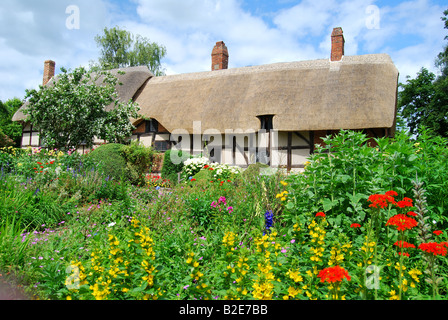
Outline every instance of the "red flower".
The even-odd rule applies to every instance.
[[[410,210],[407,214],[410,216],[414,216],[412,217],[418,216],[415,212],[411,211]]]
[[[434,234],[439,235],[443,233],[443,231],[439,230],[437,230],[433,232]]]
[[[409,253],[404,252],[402,253],[403,252],[398,252],[399,255],[401,255],[405,256],[410,257]]]
[[[357,223],[354,223],[349,226],[352,228],[360,228],[361,226],[361,225]]]
[[[316,217],[320,216],[321,217],[325,217],[325,213],[323,212],[320,212],[316,213],[315,217],[316,215]]]
[[[408,248],[415,248],[415,245],[412,244],[401,240],[396,242],[395,241],[394,245],[399,247]]]
[[[385,194],[375,194],[370,196],[369,195],[368,201],[371,202],[373,202],[368,207],[381,208],[381,209],[387,207],[389,203],[391,204],[395,204],[395,200],[391,195]]]
[[[191,181],[196,181],[196,179],[194,178],[192,178]]]
[[[425,252],[433,254],[434,256],[439,255],[445,256],[447,252],[447,249],[444,244],[440,243],[441,244],[434,242],[430,242],[428,243],[423,243],[418,246],[418,248]]]
[[[348,273],[345,269],[337,265],[336,266],[327,268],[324,269],[319,272],[318,277],[321,278],[321,282],[326,282],[330,283],[341,282],[345,277],[350,282],[351,278]]]
[[[385,195],[394,197],[398,195],[398,193],[392,190],[391,191],[387,191],[385,194]]]
[[[404,197],[403,200],[397,202],[396,205],[400,208],[410,207],[414,206],[412,204],[412,199]]]
[[[206,165],[202,168],[206,169],[210,166],[208,165]]]
[[[391,225],[396,226],[398,231],[404,231],[408,229],[412,229],[413,227],[417,226],[417,221],[403,214],[397,214],[388,219],[386,226]]]

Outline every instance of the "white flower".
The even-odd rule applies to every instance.
[[[111,222],[113,223],[109,223],[108,226],[109,227],[111,227],[115,225],[117,223],[115,222]]]

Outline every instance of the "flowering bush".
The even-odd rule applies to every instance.
[[[209,159],[205,157],[200,157],[196,158],[191,158],[184,161],[184,164],[181,175],[185,181],[187,179],[191,177],[192,177],[201,170],[204,166],[209,164]]]
[[[187,159],[184,164],[182,175],[186,181],[190,180],[196,174],[202,170],[208,170],[211,174],[211,179],[214,181],[223,181],[233,179],[235,175],[241,173],[241,168],[237,166],[231,166],[227,164],[214,163],[210,163],[208,158],[203,157],[199,158],[195,158]]]

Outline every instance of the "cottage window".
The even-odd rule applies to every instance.
[[[145,131],[147,133],[158,132],[158,124],[157,120],[153,119],[149,119],[151,120],[146,120],[146,124]]]
[[[154,144],[154,149],[157,151],[164,152],[170,149],[170,142],[168,141],[155,141]]]
[[[261,126],[259,127],[263,130],[264,130],[268,131],[273,129],[273,115],[264,115],[262,116],[258,116],[258,117],[260,120]]]

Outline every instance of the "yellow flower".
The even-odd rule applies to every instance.
[[[414,281],[419,282],[418,276],[423,274],[422,273],[420,270],[416,269],[411,269],[408,273],[412,278]]]
[[[388,299],[393,300],[399,300],[399,296],[397,295],[395,290],[392,290],[388,293],[392,296]]]
[[[294,297],[298,294],[302,292],[303,291],[298,288],[289,287],[288,290],[288,292],[289,296]]]

